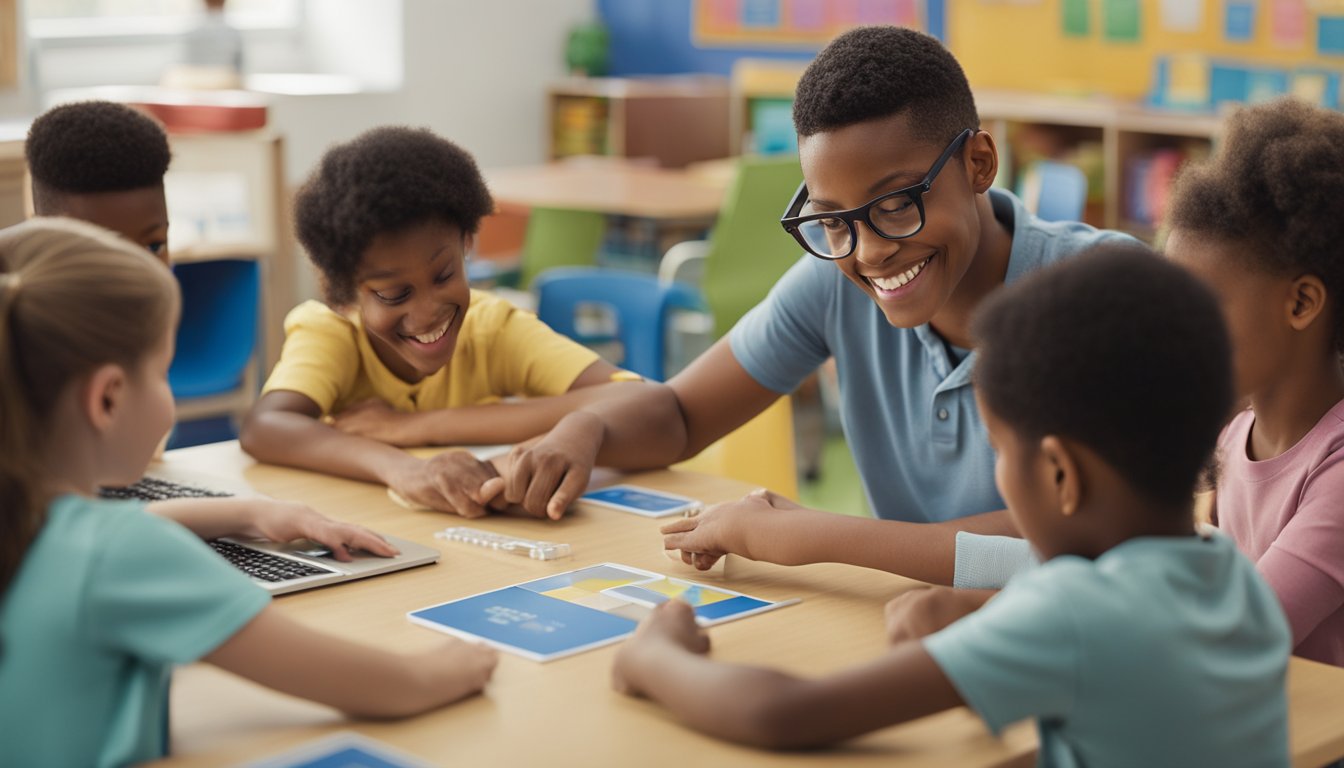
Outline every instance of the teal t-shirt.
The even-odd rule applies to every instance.
[[[1039,766],[1288,766],[1285,678],[1291,643],[1288,626],[1274,594],[1226,536],[1215,534],[1209,537],[1138,538],[1113,548],[1094,561],[1072,556],[1057,557],[1012,579],[1002,593],[981,610],[924,640],[925,647],[968,704],[994,732],[1020,719],[1036,718],[1040,739]]]
[[[115,766],[155,759],[165,754],[169,679],[173,665],[195,661],[213,651],[260,612],[270,597],[183,527],[150,514],[137,502],[96,501],[76,496],[62,496],[51,503],[46,521],[0,603],[0,722],[0,763],[19,765]]]

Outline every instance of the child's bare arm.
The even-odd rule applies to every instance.
[[[612,382],[597,386],[585,386],[556,396],[528,398],[523,400],[410,413],[396,411],[381,401],[367,401],[334,416],[333,425],[342,431],[398,446],[451,445],[471,445],[521,442],[550,430],[565,416],[587,405],[611,398],[639,397],[643,389],[661,388],[665,385],[652,382]]]
[[[665,549],[681,550],[684,561],[706,569],[724,554],[736,554],[750,559],[790,565],[824,562],[838,562],[883,570],[930,583],[951,585],[955,569],[956,532],[961,531],[998,535],[1016,535],[1006,511],[993,512],[940,523],[915,523],[846,516],[807,508],[771,492],[758,490],[738,501],[717,505],[695,517],[676,520],[662,527]]]
[[[304,504],[261,497],[235,498],[185,498],[154,502],[147,505],[149,512],[179,523],[206,541],[225,536],[238,536],[283,541],[309,539],[327,547],[337,560],[350,561],[354,551],[359,550],[386,557],[398,555],[398,551],[379,535],[361,526],[336,521],[321,514]]]
[[[509,457],[508,470],[501,473],[501,479],[486,486],[488,493],[497,489],[508,503],[521,505],[532,515],[559,518],[585,488],[593,467],[599,465],[625,469],[641,469],[663,466],[670,457],[665,446],[685,442],[677,399],[670,388],[656,383],[621,383],[611,390],[603,386],[604,396],[561,419],[549,433],[538,439],[518,446]],[[660,430],[648,430],[651,423],[662,423]]]
[[[430,652],[404,655],[358,644],[306,627],[268,606],[242,629],[204,659],[228,671],[281,692],[329,705],[353,716],[379,718],[405,717],[451,703],[480,691],[491,676],[498,659],[494,650],[454,639]]]
[[[615,687],[628,694],[648,697],[662,705],[691,728],[731,741],[775,749],[823,746],[963,704],[959,694],[919,642],[900,644],[878,659],[818,680],[800,679],[778,671],[716,662],[707,657],[708,641],[694,624],[692,609],[675,600],[658,608],[619,652],[613,672]]]
[[[362,481],[382,483],[392,488],[405,498],[428,507],[472,517],[486,515],[488,498],[478,495],[481,485],[496,474],[493,467],[459,452],[450,452],[427,459],[414,457],[396,447],[364,437],[344,433],[320,421],[320,408],[308,397],[291,391],[277,390],[265,394],[253,407],[243,425],[240,441],[243,450],[261,461],[327,473]]]
[[[981,608],[991,599],[998,594],[998,590],[982,589],[956,589],[948,587],[936,586],[907,591],[888,602],[885,608],[885,615],[888,639],[893,644],[920,639],[939,631]]]

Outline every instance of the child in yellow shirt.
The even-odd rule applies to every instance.
[[[383,126],[329,150],[295,201],[298,236],[322,277],[326,303],[307,302],[289,313],[283,352],[241,434],[243,449],[260,460],[383,483],[409,502],[474,518],[503,506],[503,483],[495,481],[484,494],[480,487],[499,474],[495,466],[458,451],[420,460],[397,446],[515,443],[540,435],[578,405],[597,398],[627,400],[627,392],[661,385],[626,382],[599,389],[593,386],[621,379],[624,373],[589,350],[547,328],[535,316],[467,285],[465,260],[482,217],[490,213],[494,204],[473,159],[458,146],[425,130]],[[586,482],[586,473],[575,473],[575,484]],[[529,398],[521,402],[498,402],[505,398]]]

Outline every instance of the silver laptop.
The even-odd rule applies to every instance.
[[[358,552],[352,562],[339,562],[322,545],[303,540],[286,543],[228,538],[208,542],[213,549],[251,577],[255,583],[276,595],[392,572],[436,562],[441,554],[435,549],[396,537],[384,536],[386,540],[399,550],[399,556],[388,558]],[[206,498],[257,495],[246,488],[229,488],[227,483],[164,467],[156,467],[140,481],[127,487],[101,489],[100,494],[105,498],[154,501],[178,498]]]
[[[387,573],[436,562],[441,555],[437,550],[396,537],[384,536],[386,540],[400,551],[399,556],[388,558],[357,552],[349,563],[336,560],[326,548],[319,544],[301,541],[283,543],[225,538],[208,542],[210,546],[268,591],[277,595]]]

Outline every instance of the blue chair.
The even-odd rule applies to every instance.
[[[195,421],[209,417],[240,417],[252,403],[257,385],[256,358],[260,293],[259,265],[257,261],[227,259],[180,264],[173,266],[182,291],[182,314],[176,338],[176,347],[168,378],[177,406],[179,422]],[[170,442],[170,447],[182,447],[188,430],[184,430]],[[215,429],[210,432],[219,439],[229,439],[234,436],[226,430]],[[188,441],[195,444],[204,441],[198,437]]]
[[[1087,178],[1083,171],[1071,164],[1049,161],[1040,161],[1031,166],[1025,174],[1018,194],[1030,210],[1034,211],[1038,217],[1048,221],[1081,221],[1088,194]]]
[[[679,283],[663,284],[653,275],[609,269],[574,267],[552,269],[540,274],[532,285],[538,296],[537,316],[552,329],[582,343],[591,344],[615,339],[621,343],[623,358],[615,363],[648,379],[662,381],[665,377],[666,332],[673,310],[703,310],[703,305],[696,290]],[[615,318],[615,334],[595,334],[582,328],[579,316],[585,309],[595,307],[608,312]]]

